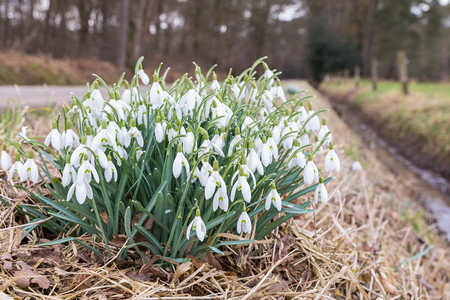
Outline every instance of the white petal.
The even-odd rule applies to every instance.
[[[213,195],[215,191],[216,186],[215,179],[212,177],[214,176],[210,176],[207,181],[206,183],[205,190],[205,198],[206,200],[210,199]]]
[[[86,196],[86,184],[84,183],[80,183],[82,184],[77,183],[76,190],[76,198],[79,204],[83,204],[85,202]]]
[[[248,183],[245,179],[245,176],[243,181],[242,179],[242,190],[241,190],[244,200],[248,203],[250,203],[251,199],[251,192],[250,187]]]
[[[180,154],[182,153],[178,153],[173,163],[173,175],[176,179],[177,178],[180,176],[182,167],[181,161],[181,157]]]

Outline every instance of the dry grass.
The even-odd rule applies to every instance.
[[[149,256],[150,263],[143,264],[132,251],[126,260],[113,259],[106,262],[99,261],[94,254],[74,244],[41,248],[34,246],[46,236],[38,232],[32,238],[20,242],[20,225],[27,220],[13,210],[15,204],[30,200],[26,193],[15,190],[5,183],[5,174],[0,174],[0,193],[11,203],[11,207],[3,206],[0,211],[0,297],[1,291],[15,298],[32,299],[122,299],[126,298],[143,299],[446,299],[450,293],[449,273],[450,268],[448,244],[437,232],[435,224],[421,219],[417,230],[409,217],[421,212],[422,208],[411,200],[407,185],[382,167],[372,154],[331,111],[327,117],[330,128],[334,129],[337,151],[341,158],[343,169],[340,175],[328,185],[331,194],[329,204],[318,206],[316,215],[304,215],[281,227],[265,241],[248,246],[223,249],[226,256],[218,257],[208,256],[202,261],[194,260],[177,266],[175,272],[160,268],[152,263],[156,258]],[[350,167],[357,155],[363,164],[364,171],[350,171]],[[84,242],[100,247],[95,238],[83,237]],[[352,155],[346,156],[343,151],[351,146],[354,150]],[[319,98],[316,107],[329,106]],[[33,278],[28,282],[24,275],[28,275]]]

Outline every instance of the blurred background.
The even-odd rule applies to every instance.
[[[0,0],[0,84],[40,84],[44,82],[51,84],[79,84],[91,79],[93,69],[100,74],[110,74],[114,79],[119,71],[132,70],[138,57],[145,55],[145,68],[151,71],[160,61],[171,67],[173,76],[192,70],[192,60],[205,67],[218,63],[218,72],[226,73],[231,66],[237,74],[258,58],[267,54],[269,66],[283,71],[283,78],[308,78],[319,83],[327,73],[335,73],[348,69],[352,75],[355,65],[361,66],[361,76],[370,76],[370,65],[375,58],[378,62],[378,77],[388,79],[397,78],[396,56],[399,50],[405,51],[409,62],[408,71],[410,78],[419,81],[448,81],[450,37],[450,4],[445,0],[197,0]]]

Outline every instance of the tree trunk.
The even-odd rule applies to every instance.
[[[120,21],[119,42],[117,62],[117,67],[120,72],[124,72],[126,67],[125,63],[126,63],[127,46],[128,30],[129,6],[130,2],[129,0],[121,0],[120,13]]]
[[[89,22],[91,11],[91,4],[89,1],[79,0],[78,3],[77,7],[79,12],[80,20],[79,40],[78,57],[84,57],[86,54],[88,49],[87,48],[88,41],[89,37]]]
[[[363,49],[363,74],[367,75],[369,73],[372,57],[373,42],[374,38],[375,31],[374,20],[374,16],[376,12],[379,5],[379,0],[372,0],[372,4],[369,16],[366,35],[365,34],[365,39]]]
[[[135,14],[134,18],[135,28],[133,34],[133,40],[132,61],[136,61],[142,54],[141,48],[142,50],[142,48],[144,29],[143,23],[148,2],[144,0],[139,0]]]

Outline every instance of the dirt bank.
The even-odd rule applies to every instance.
[[[418,167],[422,169],[427,169],[439,174],[447,180],[450,180],[450,157],[446,151],[439,151],[439,146],[426,136],[419,134],[416,135],[405,133],[403,129],[391,123],[385,115],[370,110],[355,101],[356,96],[359,91],[355,89],[344,91],[321,87],[320,91],[329,98],[331,102],[339,103],[346,106],[346,107],[365,121],[363,122],[368,125],[391,146],[395,148],[397,152],[412,162]],[[384,109],[389,111],[389,106]]]

